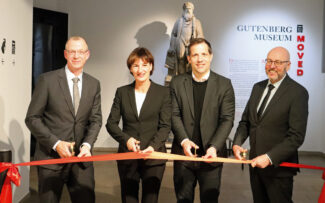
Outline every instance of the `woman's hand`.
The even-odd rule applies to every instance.
[[[129,138],[126,144],[127,144],[127,147],[129,151],[138,152],[140,151],[140,141],[136,140],[136,139],[132,137],[130,138]]]

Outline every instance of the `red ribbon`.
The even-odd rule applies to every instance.
[[[319,198],[318,203],[325,203],[325,184],[324,182],[322,189],[321,194]],[[323,173],[322,177],[325,182],[325,171],[323,171]]]
[[[325,182],[325,171],[325,167],[321,167],[309,165],[300,164],[284,162],[279,165],[285,167],[286,167],[303,168],[317,170],[323,170],[322,178]],[[321,193],[318,200],[318,203],[325,203],[325,183],[324,182]]]
[[[0,203],[12,203],[12,191],[11,182],[13,182],[16,186],[20,186],[20,181],[21,177],[18,170],[17,166],[36,166],[40,165],[59,164],[69,163],[82,162],[102,161],[115,160],[140,159],[148,157],[151,153],[139,153],[130,152],[126,153],[121,153],[111,154],[99,155],[88,157],[76,157],[64,158],[44,160],[28,162],[21,163],[15,164],[10,163],[0,162],[0,173],[8,169],[4,183],[1,191],[0,198]]]
[[[12,201],[12,191],[11,182],[13,182],[16,186],[20,186],[20,179],[21,177],[18,170],[17,166],[11,163],[0,163],[0,172],[4,172],[2,171],[8,170],[6,176],[1,192],[0,197],[0,202],[3,203],[11,203]]]
[[[160,159],[161,156],[162,159],[175,160],[188,160],[188,157],[183,156],[179,155],[175,155],[164,153],[159,153],[155,152],[151,153],[142,153],[129,152],[125,153],[119,153],[111,154],[97,155],[89,157],[75,157],[55,159],[44,160],[28,162],[20,163],[16,164],[0,162],[0,173],[8,169],[6,178],[0,194],[0,203],[12,203],[12,193],[11,182],[13,182],[16,186],[20,186],[20,179],[21,177],[18,170],[17,166],[34,166],[38,165],[59,164],[81,162],[106,161],[113,160],[119,160],[142,159]],[[304,168],[320,170],[323,170],[323,174],[322,177],[325,182],[325,167],[321,167],[308,165],[299,164],[283,162],[279,166],[287,167]],[[319,198],[318,203],[325,203],[325,185],[324,183],[321,194]],[[237,163],[239,160],[229,159],[229,163]],[[221,159],[215,162],[224,162],[225,158],[219,158]],[[250,163],[249,161],[245,163]]]

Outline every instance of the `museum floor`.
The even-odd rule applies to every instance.
[[[223,170],[222,176],[221,193],[219,198],[219,202],[232,203],[247,203],[252,202],[252,197],[250,189],[248,170],[247,165],[242,172],[241,166],[236,164],[225,164]],[[115,161],[111,162],[95,162],[95,169],[96,193],[96,202],[101,203],[107,202],[114,203],[120,202],[120,195],[119,178]],[[300,173],[294,178],[294,186],[293,199],[295,203],[310,203],[317,202],[322,186],[324,182],[321,177],[322,173],[321,171],[302,169]],[[173,185],[173,170],[172,163],[168,163],[166,169],[164,176],[159,198],[159,203],[166,203],[176,202]],[[39,202],[37,194],[37,175],[35,167],[31,167],[30,182],[30,194],[23,199],[22,203],[37,203]],[[303,153],[300,157],[300,162],[304,164],[308,164],[320,166],[325,166],[325,157],[318,154]],[[63,203],[70,202],[69,196],[65,187],[64,190],[61,201]],[[197,186],[195,197],[195,202],[199,202],[199,190]],[[104,152],[96,152],[96,154],[101,154]]]

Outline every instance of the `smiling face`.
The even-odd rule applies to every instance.
[[[67,61],[67,65],[70,71],[74,73],[77,72],[81,72],[85,64],[89,57],[89,52],[88,47],[84,39],[80,38],[75,38],[77,39],[72,38],[71,40],[70,38],[66,44],[66,48],[64,52],[64,57],[65,57]]]
[[[290,68],[291,63],[290,60],[290,55],[289,53],[285,48],[281,47],[277,47],[273,49],[268,53],[267,60],[273,61],[271,64],[266,63],[265,66],[265,70],[268,77],[271,83],[273,84],[279,81],[284,77],[286,73]],[[279,65],[275,65],[275,60],[276,61],[283,63]]]
[[[213,56],[213,54],[209,52],[209,48],[207,44],[205,43],[198,43],[200,44],[196,44],[190,47],[190,54],[188,57],[188,61],[191,65],[192,66],[192,70],[194,74],[197,78],[200,78],[210,71],[210,64],[212,60]]]
[[[131,64],[130,70],[136,82],[143,82],[148,81],[150,76],[150,72],[152,71],[152,64],[146,61],[141,58],[137,58],[139,59],[136,59],[132,65]]]

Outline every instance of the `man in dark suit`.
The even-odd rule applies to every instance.
[[[43,74],[39,78],[38,83],[35,88],[25,121],[28,127],[37,140],[35,155],[35,160],[43,160],[47,159],[71,157],[76,153],[78,157],[91,156],[91,150],[100,130],[102,122],[100,94],[100,84],[98,80],[83,72],[84,65],[89,57],[89,51],[86,41],[80,37],[72,37],[67,41],[64,55],[67,61],[66,67],[61,69]],[[95,202],[94,185],[94,171],[92,163],[76,163],[72,164],[43,165],[38,167],[39,193],[41,202],[59,202],[62,191],[63,185],[67,184],[72,202]]]
[[[269,52],[266,60],[265,69],[268,79],[255,84],[250,97],[243,114],[235,135],[233,149],[236,158],[242,159],[240,153],[246,151],[244,148],[240,147],[249,136],[250,138],[250,149],[249,158],[253,161],[250,168],[250,178],[253,197],[255,203],[282,202],[280,203],[292,202],[293,176],[296,175],[298,169],[292,168],[278,167],[281,162],[289,162],[298,163],[298,154],[297,150],[303,143],[306,131],[308,112],[308,93],[305,88],[290,78],[287,72],[291,65],[289,52],[284,47],[276,47]]]
[[[215,73],[210,70],[210,64],[213,57],[211,46],[207,40],[201,38],[197,38],[192,40],[189,46],[189,53],[188,60],[192,67],[192,72],[177,76],[171,81],[172,101],[172,106],[173,110],[172,119],[172,129],[175,136],[172,147],[172,152],[192,157],[197,156],[202,156],[207,159],[219,156],[226,157],[226,140],[230,132],[233,125],[235,106],[234,92],[230,80]],[[194,198],[194,189],[198,181],[200,187],[200,198],[202,203],[211,202],[218,202],[222,164],[213,164],[209,163],[174,161],[174,184],[177,200],[177,202],[193,202]]]

